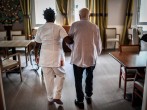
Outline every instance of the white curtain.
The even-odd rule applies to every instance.
[[[74,19],[74,0],[69,0],[68,8],[68,12],[67,16],[68,16],[69,25],[71,25],[73,23]],[[63,17],[58,8],[56,8],[56,13],[57,11],[56,16],[56,22],[55,20],[56,24],[58,24],[62,26],[63,24],[64,17]]]

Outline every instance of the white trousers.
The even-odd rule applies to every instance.
[[[54,99],[60,99],[61,97],[61,92],[63,87],[63,83],[65,78],[64,75],[65,77],[65,70],[61,67],[42,67],[44,77],[45,81],[45,85],[47,93],[47,97],[49,101],[53,100]],[[54,90],[54,81],[56,81],[55,85],[56,83],[55,93],[53,92]],[[56,78],[55,76],[56,74]]]

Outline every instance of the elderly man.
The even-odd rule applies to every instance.
[[[85,84],[86,82],[85,93],[85,98],[88,104],[91,104],[91,97],[93,93],[93,71],[95,67],[98,54],[99,56],[100,54],[102,49],[102,45],[100,36],[100,32],[98,26],[94,24],[89,21],[89,10],[86,8],[84,8],[79,11],[79,13],[80,21],[74,22],[71,26],[69,33],[69,36],[65,38],[67,39],[64,41],[68,41],[66,43],[70,44],[73,43],[72,46],[71,60],[71,64],[73,64],[74,75],[75,77],[75,82],[76,94],[77,98],[75,101],[75,105],[82,109],[84,108],[84,104],[83,102],[84,98],[84,94],[82,88],[82,79],[83,71],[86,70],[86,77]],[[73,37],[73,41],[69,40]]]

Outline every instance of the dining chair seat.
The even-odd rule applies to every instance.
[[[7,59],[3,61],[2,64],[4,69],[9,67],[13,67],[14,64],[19,63],[16,61],[11,59]]]
[[[109,38],[108,40],[107,38],[107,42],[119,42],[119,38]]]
[[[8,72],[12,72],[16,73],[16,72],[20,74],[20,78],[22,82],[22,74],[21,65],[20,54],[19,53],[15,53],[15,54],[7,56],[6,58],[2,58],[0,55],[0,63],[1,73],[6,73],[7,78],[8,76]],[[16,60],[12,58],[15,57],[16,57]],[[14,70],[18,69],[17,70],[17,71]]]
[[[126,69],[126,72],[124,67],[121,67],[122,73],[126,73],[127,71],[127,74],[136,74],[138,72],[137,69]]]

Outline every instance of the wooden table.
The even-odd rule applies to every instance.
[[[142,69],[146,68],[147,56],[147,51],[141,51],[138,53],[134,53],[120,52],[112,52],[108,54],[110,55],[117,61],[126,68]]]
[[[136,69],[141,73],[143,72],[144,74],[144,69],[146,68],[147,56],[147,51],[141,51],[138,53],[134,53],[120,52],[112,52],[108,54],[111,55],[114,59],[120,63],[120,65],[124,66],[126,69]],[[130,100],[130,97],[129,99],[130,95],[128,93],[127,96],[128,100]]]
[[[14,48],[23,47],[25,48],[25,54],[26,56],[26,51],[28,47],[31,42],[31,40],[11,40],[9,41],[0,41],[0,48],[12,48],[12,53],[16,53],[16,49]],[[27,65],[27,56],[26,58],[26,67]],[[15,57],[14,59],[16,59]]]

